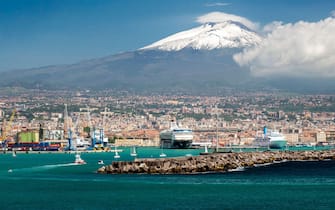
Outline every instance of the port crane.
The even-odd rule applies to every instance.
[[[74,150],[73,146],[72,137],[72,131],[70,125],[69,117],[68,115],[67,104],[64,104],[65,108],[64,113],[64,131],[65,135],[67,132],[68,145],[67,150]]]
[[[104,141],[104,129],[105,119],[106,107],[104,113],[103,112],[102,124],[98,129],[94,126],[92,126],[91,118],[90,113],[90,109],[91,108],[87,107],[87,111],[88,125],[90,131],[91,143],[91,148],[89,149],[98,150],[104,149],[105,145],[103,139]]]

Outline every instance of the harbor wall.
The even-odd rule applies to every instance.
[[[114,162],[110,165],[104,166],[98,169],[97,173],[114,174],[134,174],[138,173],[157,174],[186,174],[212,172],[225,172],[236,169],[248,167],[253,167],[262,164],[266,164],[285,161],[308,161],[335,160],[335,150],[328,150],[324,151],[277,151],[255,152],[224,153],[218,153],[189,157],[170,158],[150,159],[136,159],[133,161],[122,161]]]

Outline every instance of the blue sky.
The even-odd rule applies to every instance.
[[[301,20],[311,22],[315,22],[329,17],[331,12],[335,10],[335,0],[238,0],[222,1],[200,0],[70,0],[0,0],[0,71],[19,68],[27,68],[47,65],[71,63],[87,59],[100,57],[126,51],[136,50],[174,33],[197,26],[196,18],[207,13],[217,11],[242,16],[263,26],[273,21],[281,21],[285,23],[294,23]]]

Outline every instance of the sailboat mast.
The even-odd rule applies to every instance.
[[[218,149],[218,140],[219,142],[218,135],[218,109],[216,104],[216,152],[220,151]]]

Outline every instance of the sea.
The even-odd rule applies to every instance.
[[[164,175],[130,174],[115,175],[107,174],[97,174],[97,169],[102,166],[98,164],[99,160],[107,164],[115,161],[135,159],[130,154],[131,148],[117,148],[121,150],[119,159],[114,159],[114,152],[81,152],[81,158],[88,163],[84,165],[73,164],[75,157],[75,152],[61,153],[57,152],[43,153],[17,153],[15,157],[9,152],[0,154],[0,209],[58,209],[62,210],[71,209],[79,210],[90,209],[233,209],[290,209],[294,210],[305,209],[335,209],[335,161],[315,161],[285,162],[242,169],[224,173],[211,173],[187,175]],[[150,157],[157,158],[163,152],[169,157],[198,155],[203,149],[172,150],[153,148],[137,147],[137,158],[146,158]]]

